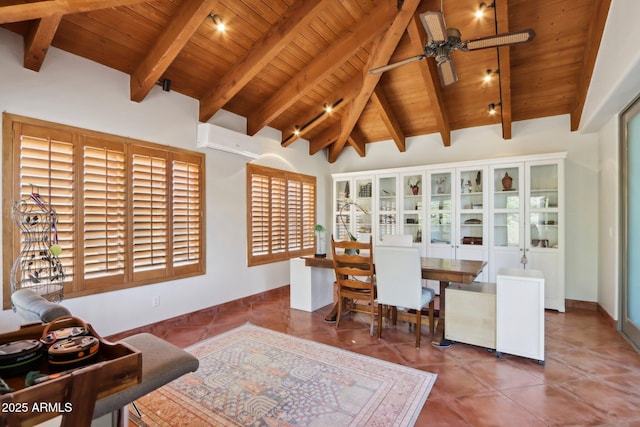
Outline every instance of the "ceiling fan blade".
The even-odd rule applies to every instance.
[[[452,60],[449,58],[445,58],[447,59],[439,60],[437,64],[442,87],[448,86],[457,82],[458,80],[457,74]]]
[[[439,42],[447,40],[447,30],[445,25],[443,16],[441,12],[433,11],[428,11],[420,14],[420,18],[423,25],[428,35],[430,41],[434,41]]]
[[[376,74],[384,72],[398,67],[403,65],[424,59],[426,56],[422,54],[414,57],[407,58],[398,62],[379,67],[369,70],[369,74]]]
[[[532,29],[500,34],[476,39],[465,42],[466,48],[468,50],[474,50],[523,43],[530,41],[535,37],[535,33]]]

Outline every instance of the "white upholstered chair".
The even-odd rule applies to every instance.
[[[429,309],[429,331],[433,336],[434,326],[434,300],[435,294],[433,290],[422,286],[422,275],[419,248],[415,247],[405,247],[380,245],[376,248],[375,261],[378,310],[378,338],[381,338],[382,330],[382,318],[383,306],[402,307],[415,310],[416,314],[416,348],[420,348],[421,318],[421,310],[428,305]]]
[[[383,235],[381,244],[388,246],[394,246],[411,247],[413,244],[413,236],[410,234],[389,234],[387,235]]]

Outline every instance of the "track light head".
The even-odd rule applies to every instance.
[[[501,107],[501,103],[490,103],[488,106],[488,111],[490,115],[495,115],[497,112],[496,108],[499,107]]]
[[[226,26],[220,16],[216,14],[210,13],[208,16],[214,23],[216,25],[216,29],[220,32],[224,32],[226,30]]]
[[[490,8],[494,8],[495,6],[495,2],[488,4],[484,2],[481,2],[479,6],[475,13],[476,18],[479,19],[484,17],[485,10]]]

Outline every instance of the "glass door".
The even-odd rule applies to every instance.
[[[376,237],[378,243],[382,242],[382,236],[392,234],[396,234],[397,214],[397,175],[390,176],[382,176],[378,178],[377,183],[378,231]]]
[[[401,177],[402,183],[401,187],[402,191],[401,200],[402,200],[401,213],[401,226],[398,234],[407,234],[412,236],[412,240],[415,245],[422,247],[423,237],[423,211],[424,195],[423,176],[419,173],[406,175]]]
[[[485,183],[487,168],[465,168],[457,170],[457,183],[459,187],[457,206],[457,227],[456,258],[471,260],[487,260],[484,249],[487,245],[486,233],[487,223],[485,216],[486,208],[486,201]]]
[[[490,188],[491,194],[491,212],[490,225],[491,241],[489,271],[489,281],[495,281],[497,272],[502,268],[523,268],[522,264],[524,252],[524,229],[523,225],[524,219],[524,191],[523,187],[524,169],[521,163],[505,165],[497,165],[492,167]]]
[[[355,224],[356,222],[355,235],[356,239],[367,242],[372,232],[372,187],[373,183],[371,177],[355,178],[355,189],[358,191],[354,194],[354,198],[356,205],[354,206]]]
[[[640,348],[640,262],[640,220],[640,158],[640,100],[636,100],[623,114],[621,118],[621,127],[623,131],[623,137],[621,150],[622,156],[621,166],[622,170],[622,209],[623,217],[621,235],[623,240],[621,257],[622,263],[622,305],[621,322],[622,332],[636,347]]]
[[[562,232],[563,223],[561,213],[563,209],[560,180],[563,174],[561,161],[543,162],[527,162],[527,173],[526,180],[528,185],[526,203],[527,212],[525,230],[526,235],[525,246],[525,269],[538,270],[544,274],[545,280],[545,308],[565,312],[564,260],[562,254],[558,249],[563,249]]]
[[[449,170],[436,171],[429,172],[427,176],[429,185],[428,202],[428,232],[429,240],[427,246],[427,255],[431,257],[442,258],[455,258],[454,234],[453,232],[454,222],[453,172]]]
[[[336,179],[334,182],[334,193],[335,198],[334,203],[334,213],[333,238],[337,241],[345,240],[348,239],[348,235],[351,231],[351,208],[349,205],[351,194],[352,179]]]

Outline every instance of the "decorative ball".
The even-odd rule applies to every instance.
[[[61,246],[57,244],[52,244],[54,245],[51,245],[49,250],[52,255],[56,257],[59,256],[62,251],[62,250]]]

